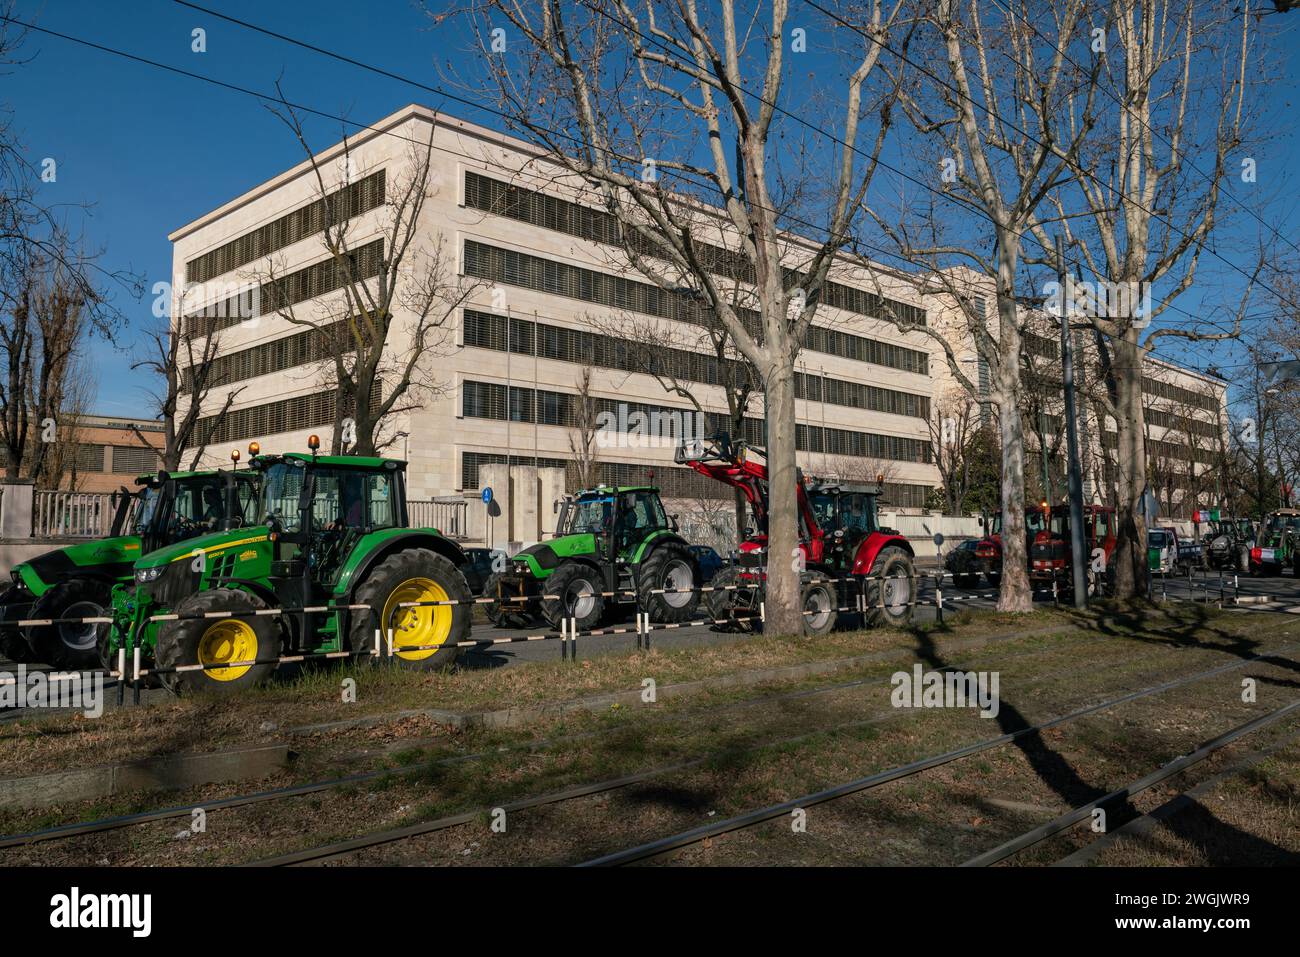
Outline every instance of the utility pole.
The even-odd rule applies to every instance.
[[[1084,538],[1084,522],[1075,399],[1072,338],[1070,334],[1068,303],[1073,299],[1067,292],[1070,282],[1065,262],[1062,236],[1057,234],[1056,241],[1059,293],[1059,308],[1061,329],[1068,467],[1068,493],[1069,497],[1074,606],[1081,609],[1087,606],[1086,582],[1088,569],[1085,564],[1087,560]]]

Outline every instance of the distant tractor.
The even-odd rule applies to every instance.
[[[971,580],[972,574],[976,577],[982,572],[989,586],[995,588],[1000,585],[1003,561],[1002,536],[1002,515],[1000,510],[989,518],[981,518],[981,524],[985,525],[986,535],[976,543],[973,551],[978,563],[978,570],[966,563],[964,582],[957,582],[958,587],[973,587],[979,583]],[[1025,512],[1026,544],[1025,550],[1027,571],[1030,566],[1028,556],[1035,537],[1044,527],[1044,511],[1040,508],[1027,508]]]
[[[509,560],[507,568],[489,577],[483,596],[496,599],[488,606],[488,616],[496,623],[511,628],[526,625],[537,610],[552,627],[559,628],[563,619],[574,619],[579,630],[596,629],[605,617],[621,608],[640,607],[654,623],[680,623],[692,619],[698,605],[699,568],[686,540],[677,531],[676,521],[666,514],[657,488],[649,486],[599,487],[563,499],[554,538],[524,549]]]
[[[1249,570],[1252,575],[1261,576],[1281,575],[1284,569],[1291,568],[1294,574],[1300,576],[1300,509],[1284,508],[1271,513],[1263,523],[1255,546],[1249,549]]]
[[[10,581],[0,594],[0,652],[17,661],[40,661],[67,670],[100,667],[109,629],[108,624],[57,620],[107,617],[114,585],[131,581],[133,564],[145,553],[213,531],[235,528],[254,522],[258,475],[250,470],[160,473],[138,476],[135,490],[120,489],[109,537],[55,549],[13,567]],[[17,628],[19,620],[51,620],[52,624]],[[238,463],[238,451],[231,458]]]
[[[1030,583],[1047,584],[1055,582],[1058,588],[1073,589],[1073,569],[1070,522],[1070,509],[1068,505],[1049,506],[1043,502],[1041,530],[1036,533],[1030,551]],[[1110,590],[1113,582],[1113,556],[1117,543],[1115,510],[1110,506],[1084,505],[1084,550],[1088,568],[1085,575],[1090,593],[1098,594]],[[1096,561],[1105,568],[1101,573],[1093,571]]]
[[[1212,568],[1245,571],[1249,568],[1249,553],[1255,542],[1255,530],[1249,519],[1211,519],[1202,538],[1206,566]]]
[[[912,619],[917,587],[913,550],[905,537],[878,525],[876,510],[881,485],[812,481],[797,473],[799,547],[803,562],[801,605],[806,635],[823,635],[833,630],[841,607],[855,607],[858,588],[865,597],[867,626],[906,625]],[[721,569],[714,577],[708,603],[711,617],[723,628],[753,628],[765,595],[769,489],[765,449],[744,443],[733,443],[725,433],[678,447],[676,460],[701,474],[741,490],[748,502],[755,524],[740,547],[737,563]]]
[[[470,593],[460,569],[467,559],[461,547],[434,529],[408,528],[404,462],[385,458],[317,455],[318,439],[310,437],[311,454],[256,455],[250,463],[262,478],[258,510],[264,525],[209,534],[152,552],[135,564],[133,585],[114,589],[111,650],[140,648],[158,669],[182,669],[160,675],[162,683],[175,692],[203,689],[226,692],[253,685],[269,676],[281,655],[336,653],[370,654],[378,641],[391,644],[397,664],[417,669],[451,666],[470,630]],[[156,615],[177,615],[177,620],[151,621]]]

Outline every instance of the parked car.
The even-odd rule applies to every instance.
[[[472,594],[480,597],[487,579],[493,573],[493,549],[478,547],[464,549],[469,560],[461,569]]]
[[[708,583],[718,571],[727,563],[712,547],[705,545],[690,545],[689,550],[694,557],[699,567],[701,583]]]
[[[972,588],[978,586],[981,573],[985,569],[984,559],[978,551],[985,540],[973,539],[960,543],[945,556],[944,567],[953,576],[954,586],[961,588]]]

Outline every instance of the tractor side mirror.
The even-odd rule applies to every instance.
[[[671,528],[676,533],[679,529],[678,515],[670,515],[669,517]]]

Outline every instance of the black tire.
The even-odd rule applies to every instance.
[[[60,670],[98,669],[101,664],[99,646],[111,626],[107,623],[91,624],[66,623],[28,628],[26,636],[34,660],[47,663]],[[53,586],[32,605],[31,618],[47,619],[106,617],[110,615],[111,587],[108,583],[92,579],[71,579]]]
[[[988,587],[995,589],[999,588],[1002,575],[1000,572],[986,572],[985,577]]]
[[[657,547],[640,564],[637,574],[637,588],[640,607],[648,612],[651,623],[662,624],[679,623],[691,620],[695,615],[699,602],[699,579],[697,565],[687,549],[676,542],[669,542]]]
[[[954,575],[954,585],[959,588],[966,589],[978,588],[980,576],[977,574],[964,574],[962,575]]]
[[[570,561],[563,564],[541,583],[541,607],[543,616],[552,628],[559,629],[563,619],[574,618],[579,632],[599,628],[605,608],[604,584],[598,571],[592,567],[579,562]]]
[[[376,614],[357,613],[352,620],[350,642],[352,651],[368,654],[372,651],[376,628],[386,633],[390,627],[394,634],[394,662],[416,671],[451,667],[464,649],[458,644],[469,639],[472,619],[471,595],[463,575],[450,560],[428,549],[411,548],[390,555],[371,570],[354,594],[353,603],[371,605]],[[455,605],[400,607],[403,601],[454,601]],[[402,652],[403,645],[422,646],[437,644],[437,648]]]
[[[835,626],[838,616],[837,600],[835,586],[825,581],[815,580],[815,576],[804,575],[801,589],[801,605],[804,635],[808,637],[819,637],[830,633]]]
[[[486,616],[495,626],[505,628],[525,628],[533,622],[534,617],[530,609],[532,602],[499,601],[500,594],[499,583],[504,575],[494,572],[486,579],[481,597],[495,599],[484,604]]]
[[[887,546],[878,554],[864,584],[867,607],[864,623],[865,627],[905,627],[912,621],[917,593],[916,573],[910,556],[903,549],[896,546]],[[882,608],[882,583],[884,587],[884,607]]]
[[[237,693],[264,681],[274,672],[281,652],[281,628],[273,617],[256,615],[257,610],[269,607],[260,597],[234,588],[217,588],[195,593],[183,599],[174,611],[183,619],[160,624],[154,661],[160,670],[200,664],[257,660],[256,664],[244,667],[170,672],[157,675],[163,686],[177,695],[202,691],[223,694]],[[200,618],[215,611],[232,613],[230,617]]]
[[[737,590],[733,586],[738,585],[740,569],[735,566],[727,566],[716,572],[708,586],[714,590],[705,593],[705,605],[714,630],[723,631],[740,631],[753,629],[752,623],[744,619],[750,612],[748,607],[741,608]]]

